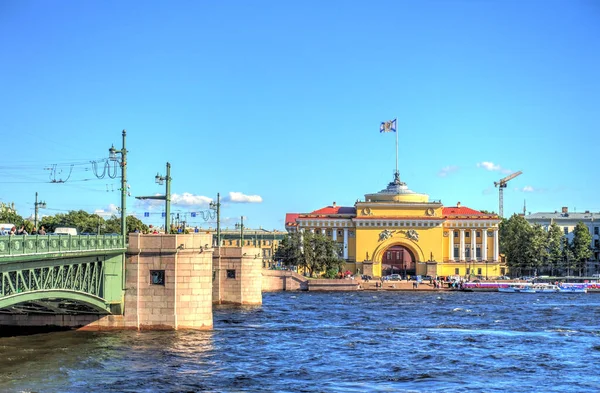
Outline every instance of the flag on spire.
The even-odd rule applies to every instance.
[[[396,123],[397,118],[392,120],[383,122],[381,122],[380,129],[380,133],[387,132],[396,132],[397,128]]]

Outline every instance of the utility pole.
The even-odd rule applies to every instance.
[[[240,223],[236,224],[236,228],[240,229],[240,237],[241,241],[240,246],[243,247],[244,243],[244,229],[243,216],[241,216],[241,225]]]
[[[114,161],[119,161],[117,158],[117,154],[121,155],[120,165],[121,167],[121,233],[124,237],[127,243],[126,230],[127,232],[126,221],[126,203],[127,191],[126,170],[127,164],[126,135],[126,130],[122,130],[122,150],[116,150],[113,144],[109,151],[109,160]]]
[[[216,210],[216,214],[217,224],[216,222],[217,228],[217,244],[220,251],[221,242],[220,221],[220,205],[221,207],[220,200],[220,193],[218,193],[217,196],[217,201],[216,203],[212,202],[210,202],[209,207],[210,209],[215,210]]]
[[[46,203],[43,201],[38,202],[38,192],[36,192],[35,195],[34,212],[35,210],[34,217],[34,229],[37,230],[38,222],[38,209],[41,208],[46,208]]]

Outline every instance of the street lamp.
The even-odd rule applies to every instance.
[[[127,157],[126,142],[126,130],[122,130],[122,150],[116,150],[113,144],[109,150],[109,160],[114,161],[119,163],[121,167],[121,234],[125,237],[125,241],[127,241],[126,236],[126,198],[127,194],[126,183],[126,170],[127,162],[126,155]],[[117,158],[117,154],[121,154],[121,159]]]
[[[209,208],[216,211],[217,221],[217,243],[220,250],[221,243],[220,222],[220,205],[221,207],[220,200],[220,195],[218,192],[217,197],[217,202],[210,201]]]
[[[241,242],[240,244],[242,248],[244,244],[244,236],[243,232],[245,227],[244,228],[243,218],[245,217],[241,216],[241,223],[236,223],[235,226],[236,229],[240,229],[240,234]]]
[[[170,231],[170,207],[171,195],[170,191],[171,187],[171,180],[170,171],[171,165],[168,161],[166,164],[166,176],[163,176],[158,173],[155,177],[155,182],[160,185],[166,183],[165,195],[145,196],[137,196],[136,199],[144,200],[147,199],[161,200],[165,200],[165,234],[168,234]]]
[[[34,229],[37,230],[38,220],[38,209],[41,208],[46,208],[46,203],[43,201],[38,202],[38,194],[36,191],[35,195],[35,199],[34,208],[35,206],[34,212],[35,210],[34,219]]]

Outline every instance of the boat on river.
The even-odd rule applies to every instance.
[[[512,283],[507,285],[499,286],[498,288],[498,292],[511,293],[536,293],[535,289],[534,289],[532,284],[526,283]]]
[[[574,283],[563,283],[558,286],[560,290],[561,293],[587,293],[587,286],[586,284]]]
[[[587,293],[587,289],[585,285],[569,284],[564,284],[560,285],[544,283],[514,283],[506,285],[498,287],[498,292],[513,293]]]

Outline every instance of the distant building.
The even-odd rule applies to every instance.
[[[324,234],[338,244],[340,258],[346,259],[346,267],[355,272],[376,277],[389,274],[447,276],[471,276],[495,277],[507,274],[507,269],[499,254],[499,238],[498,225],[500,221],[498,215],[485,213],[460,205],[446,207],[439,201],[429,201],[429,195],[412,192],[396,173],[394,179],[385,189],[373,194],[365,194],[365,201],[358,201],[351,207],[339,206],[335,203],[309,213],[287,213],[284,226],[288,232],[307,231]]]
[[[556,223],[563,231],[563,236],[566,236],[569,241],[572,241],[574,236],[573,231],[576,226],[579,222],[583,222],[587,226],[592,238],[590,246],[593,253],[592,259],[587,264],[587,275],[595,274],[600,272],[600,212],[595,212],[586,211],[581,213],[575,212],[569,212],[568,207],[562,207],[561,211],[547,212],[539,212],[523,216],[529,224],[539,224],[547,231],[552,223]]]
[[[242,232],[238,229],[227,229],[221,229],[221,247],[225,248],[230,247],[237,247],[244,246],[261,248],[262,254],[262,267],[268,269],[276,267],[273,257],[281,241],[287,236],[287,232],[275,230],[271,231],[260,228],[256,229],[244,228],[243,233],[243,245],[242,242]],[[199,229],[200,232],[208,232],[213,234],[213,246],[217,247],[217,231],[213,228],[207,229]]]

